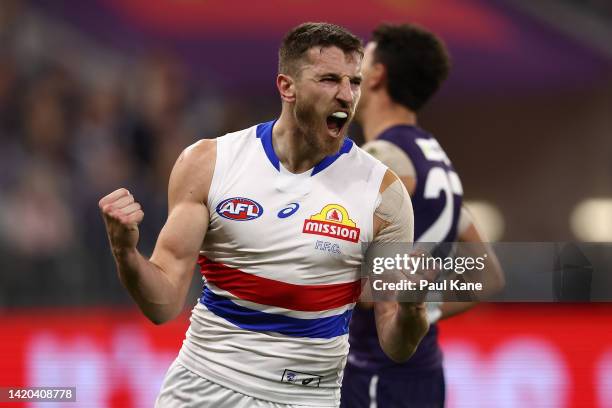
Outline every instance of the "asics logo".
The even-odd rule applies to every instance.
[[[299,204],[297,203],[289,203],[287,207],[282,209],[278,212],[277,216],[282,219],[286,218],[294,214],[299,208]]]

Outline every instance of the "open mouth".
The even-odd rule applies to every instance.
[[[348,114],[345,112],[337,111],[327,117],[326,122],[328,128],[335,136],[339,135],[342,129],[348,120]]]

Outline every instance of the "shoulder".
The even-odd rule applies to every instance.
[[[217,145],[217,139],[202,139],[184,149],[178,158],[175,167],[185,168],[192,171],[197,175],[205,171],[212,166],[213,170],[216,157]]]
[[[379,139],[375,139],[364,144],[362,147],[363,150],[376,157],[380,155],[392,154],[397,154],[401,153],[405,154],[401,148],[391,141]]]
[[[352,145],[350,152],[349,152],[352,159],[357,161],[361,164],[367,164],[371,166],[379,165],[382,161],[377,157],[371,154],[366,150],[364,149],[365,145],[359,147],[355,142],[351,141]]]
[[[413,241],[414,229],[413,209],[409,195],[398,176],[392,171],[388,169],[383,178],[379,191],[379,201],[375,211],[374,226],[375,236],[375,240],[379,241],[396,242],[409,242]]]
[[[259,124],[248,127],[240,130],[229,132],[221,136],[216,138],[216,140],[226,141],[231,142],[235,142],[242,139],[256,139],[260,137],[259,133],[261,128],[268,123],[262,123],[264,124]]]
[[[178,158],[171,173],[169,185],[169,197],[172,205],[173,199],[187,198],[203,202],[206,202],[207,197],[215,167],[217,147],[217,139],[202,139],[184,149]]]
[[[415,170],[412,161],[406,152],[394,143],[384,140],[374,140],[363,145],[362,149],[379,160],[384,164],[391,169],[401,177],[413,177],[415,174]]]
[[[389,187],[389,186],[393,185],[396,181],[400,182],[397,186],[401,185],[401,180],[400,179],[395,172],[394,173],[391,169],[387,169],[385,173],[380,186],[379,191],[381,193],[385,192]]]
[[[227,133],[215,139],[217,141],[216,150],[218,157],[223,157],[226,162],[228,156],[234,156],[246,150],[252,149],[262,144],[261,134],[263,126],[268,125],[265,123],[252,126],[251,127]]]

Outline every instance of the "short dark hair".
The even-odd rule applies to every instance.
[[[319,22],[308,22],[299,25],[287,33],[282,42],[279,51],[279,64],[278,69],[279,73],[288,74],[293,74],[297,68],[296,63],[303,58],[306,52],[313,47],[330,47],[334,46],[339,48],[345,53],[349,53],[356,52],[363,57],[363,45],[361,40],[346,29],[340,26],[334,24]]]
[[[387,90],[392,100],[417,112],[438,89],[448,76],[450,69],[450,58],[443,42],[432,33],[420,27],[410,24],[393,25],[389,24],[382,24],[374,30],[372,40],[376,42],[376,47],[374,53],[374,61],[381,63],[387,68]]]

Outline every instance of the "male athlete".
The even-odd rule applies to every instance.
[[[482,242],[481,236],[470,219],[470,215],[462,206],[462,188],[459,178],[450,161],[434,137],[417,126],[417,113],[445,80],[449,71],[449,60],[444,44],[432,34],[412,25],[381,25],[374,31],[372,41],[366,45],[363,67],[362,98],[355,116],[363,128],[366,141],[364,149],[382,161],[400,177],[411,195],[415,219],[415,241],[428,242],[452,242],[456,240],[471,242]],[[428,303],[428,318],[431,326],[412,358],[406,363],[398,364],[388,358],[382,351],[378,343],[374,314],[367,303],[359,304],[354,313],[350,331],[350,351],[342,388],[342,408],[443,407],[445,398],[445,386],[442,365],[442,354],[438,345],[436,321],[461,312],[472,306],[472,302]],[[481,243],[488,256],[485,287],[494,292],[503,282],[495,256],[488,246]]]
[[[121,188],[99,200],[120,279],[146,316],[157,325],[177,317],[183,306],[196,259],[205,280],[203,294],[192,312],[190,325],[180,353],[168,371],[156,403],[158,407],[338,407],[340,400],[341,375],[348,351],[348,323],[360,291],[360,268],[363,242],[411,242],[413,234],[413,218],[409,195],[396,175],[344,137],[360,97],[362,42],[341,27],[324,23],[305,23],[288,32],[279,50],[279,71],[276,83],[282,102],[281,118],[211,140],[202,140],[187,148],[177,160],[169,181],[169,214],[150,259],[146,259],[136,249],[143,212],[131,193]],[[428,328],[425,306],[417,303],[380,302],[373,308],[382,350],[394,361],[407,361]]]

